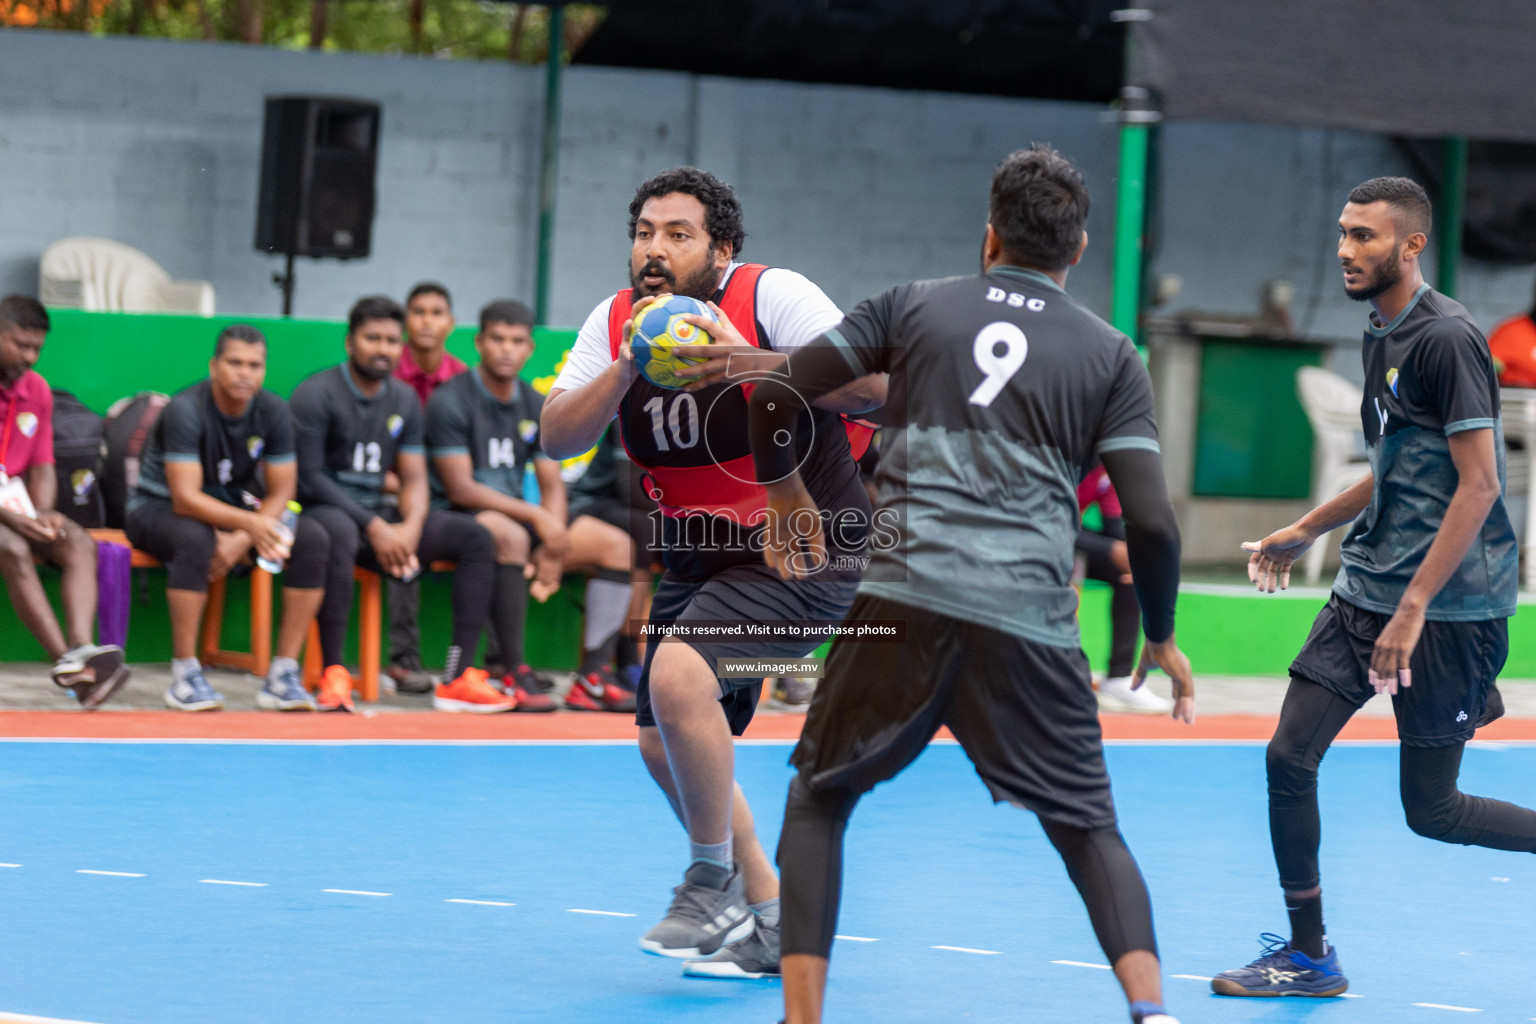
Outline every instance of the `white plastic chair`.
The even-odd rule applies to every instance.
[[[212,317],[215,311],[215,288],[207,281],[174,281],[152,258],[129,246],[102,238],[72,237],[57,241],[44,250],[39,271],[39,297],[44,305],[79,308],[91,311],[147,312],[183,312]]]
[[[1343,377],[1319,367],[1303,367],[1297,371],[1296,383],[1298,396],[1315,435],[1311,503],[1316,507],[1346,490],[1369,471],[1361,420],[1362,390]],[[1325,539],[1312,547],[1305,557],[1305,580],[1314,585],[1320,578],[1326,547],[1337,540]]]

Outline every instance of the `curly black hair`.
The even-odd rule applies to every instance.
[[[633,241],[640,212],[646,201],[673,193],[683,193],[697,198],[706,208],[705,225],[714,246],[727,242],[731,243],[733,258],[740,255],[747,235],[744,230],[742,208],[732,187],[710,173],[691,166],[684,166],[662,172],[642,184],[629,205],[628,236]]]

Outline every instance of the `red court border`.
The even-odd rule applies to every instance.
[[[634,741],[637,730],[630,715],[564,712],[537,715],[505,714],[476,716],[442,713],[285,714],[249,711],[191,714],[156,711],[9,711],[0,713],[0,739],[179,739],[264,741],[574,741]],[[1101,716],[1104,738],[1113,741],[1265,741],[1273,734],[1276,718],[1262,715],[1215,715],[1202,717],[1191,727],[1164,717],[1108,714]],[[798,737],[805,716],[798,714],[760,713],[747,731],[747,740],[792,740]],[[1343,740],[1391,741],[1397,739],[1393,717],[1356,716],[1340,735]],[[1536,741],[1536,719],[1504,719],[1479,731],[1476,739],[1490,741]]]

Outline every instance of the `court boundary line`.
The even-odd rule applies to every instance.
[[[434,747],[635,747],[635,739],[400,739],[376,738],[342,739],[305,738],[122,737],[65,736],[18,737],[0,736],[0,744],[188,745],[199,746]],[[1111,738],[1101,741],[1105,747],[1243,747],[1267,746],[1269,738],[1187,738],[1148,737],[1139,739]],[[1536,748],[1536,740],[1475,739],[1468,742],[1469,749]],[[1333,742],[1332,747],[1392,747],[1400,745],[1396,739],[1340,739]],[[738,746],[793,747],[799,741],[789,738],[736,738]],[[959,743],[950,737],[935,737],[930,746],[955,746]]]

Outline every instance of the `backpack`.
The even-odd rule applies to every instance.
[[[170,397],[162,392],[144,391],[118,400],[108,410],[105,429],[106,455],[101,474],[101,486],[108,526],[122,529],[127,498],[137,484],[140,458],[148,442],[150,432]]]
[[[56,510],[87,530],[105,526],[105,509],[100,484],[103,463],[106,453],[104,420],[67,391],[53,389],[53,421],[55,470],[57,479]]]

